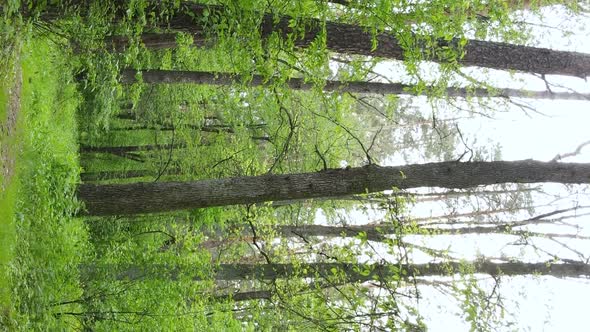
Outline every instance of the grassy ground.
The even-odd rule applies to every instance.
[[[75,311],[77,303],[62,303],[76,300],[82,293],[77,271],[80,263],[87,255],[86,229],[82,221],[73,217],[79,206],[74,195],[79,169],[75,112],[80,99],[71,80],[67,54],[61,54],[62,46],[43,39],[31,39],[22,43],[17,61],[13,61],[17,73],[22,69],[22,88],[20,92],[20,108],[18,124],[14,130],[3,138],[3,144],[9,148],[12,157],[11,166],[14,170],[0,196],[0,261],[2,265],[0,284],[0,327],[10,330],[61,330],[73,328],[76,320],[66,318],[65,312]],[[8,115],[7,91],[13,89],[15,80],[4,74],[0,96],[4,126]]]
[[[10,311],[11,295],[9,280],[9,266],[12,261],[16,234],[14,220],[18,189],[18,180],[16,163],[19,138],[18,123],[18,115],[20,108],[20,97],[21,77],[14,35],[5,29],[0,36],[0,41],[5,46],[1,48],[0,57],[0,319],[8,316]],[[5,22],[1,21],[0,28],[5,28]],[[9,39],[14,42],[8,42]]]

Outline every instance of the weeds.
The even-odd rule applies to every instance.
[[[71,74],[63,55],[50,41],[33,40],[24,43],[21,58],[23,73],[23,82],[21,98],[21,125],[19,129],[20,152],[18,156],[18,176],[12,180],[19,185],[13,191],[14,209],[12,215],[3,216],[2,220],[12,221],[15,229],[14,254],[8,268],[8,283],[12,292],[10,298],[3,296],[3,308],[2,325],[19,330],[39,330],[43,329],[60,330],[73,327],[74,319],[55,319],[62,310],[71,310],[76,304],[58,306],[54,305],[82,293],[78,280],[77,267],[88,254],[86,230],[82,220],[73,218],[79,206],[74,195],[79,173],[75,114],[80,98],[70,78]]]

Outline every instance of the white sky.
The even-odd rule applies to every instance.
[[[538,111],[546,115],[530,114],[517,110],[499,114],[494,121],[478,117],[460,124],[461,130],[477,136],[480,143],[489,140],[500,143],[502,147],[502,160],[533,159],[547,161],[553,159],[556,155],[574,151],[578,145],[590,139],[590,103],[577,101],[545,101],[532,101]],[[518,319],[515,329],[525,331],[588,331],[590,324],[588,313],[588,299],[590,299],[590,282],[586,280],[566,280],[547,277],[537,278],[527,277],[508,278],[503,284],[503,295],[517,302],[507,306],[509,310],[515,312]],[[542,47],[590,53],[590,37],[586,29],[590,26],[590,18],[585,18],[577,26],[573,20],[567,20],[560,11],[554,8],[545,12],[546,16],[543,24],[565,26],[579,34],[564,39],[560,32],[550,30],[538,31],[538,42],[530,46]],[[450,314],[446,307],[438,309],[436,304],[424,308],[429,314],[431,331],[447,331],[467,329],[461,318]],[[522,83],[507,79],[506,74],[495,73],[490,76],[498,82],[512,82],[504,87],[523,88],[531,90],[545,90],[544,82],[529,75],[518,75],[524,79]],[[590,82],[578,78],[548,77],[548,81],[564,85],[580,92],[590,92]],[[479,247],[486,251],[497,248],[497,240],[478,238],[479,243],[475,244],[465,238],[459,241],[466,252],[474,252],[468,248]],[[567,158],[566,162],[590,162],[590,145],[577,157]],[[440,304],[441,294],[433,293],[425,298],[433,299]],[[590,255],[588,244],[576,247],[586,254]],[[552,185],[550,190],[557,194],[555,189],[564,187]],[[590,231],[590,227],[585,227],[584,232]],[[564,202],[562,206],[571,206]],[[530,257],[530,253],[523,256]]]
[[[531,113],[527,114],[515,108],[495,115],[493,120],[477,116],[460,122],[460,128],[466,137],[477,138],[478,143],[494,142],[501,143],[503,160],[535,159],[548,162],[557,155],[574,151],[581,143],[590,140],[590,102],[550,100],[522,100],[533,105],[542,115]],[[502,295],[515,302],[506,302],[507,309],[515,314],[516,324],[513,328],[520,331],[585,331],[590,329],[590,317],[588,313],[588,300],[590,296],[590,280],[522,277],[503,278]],[[535,29],[531,46],[590,53],[590,16],[574,20],[557,7],[545,9],[543,20],[527,16],[526,21],[567,29],[575,34],[566,37],[556,29]],[[453,307],[440,293],[424,287],[423,292],[424,299],[420,303],[422,313],[426,315],[430,331],[447,331],[468,330],[468,326]],[[506,240],[499,241],[498,237],[470,236],[428,238],[428,245],[447,247],[452,242],[454,250],[465,254],[465,258],[473,259],[478,251],[497,256],[502,252],[510,251]],[[485,74],[476,69],[467,69],[470,73],[498,87],[522,88],[529,90],[545,90],[545,82],[533,76],[521,74],[512,76],[504,72],[490,70]],[[548,76],[548,82],[557,83],[583,93],[590,93],[590,82],[576,78]],[[376,71],[399,81],[401,64],[390,61],[385,61],[377,66]],[[590,162],[590,145],[577,156],[568,158],[563,162]],[[362,223],[377,219],[376,215],[367,216],[354,211],[351,217],[353,223]],[[590,240],[583,245],[574,240],[564,240],[590,257]],[[411,212],[414,215],[436,215],[435,208],[423,206]],[[562,185],[547,185],[547,190],[556,194],[567,194]],[[578,221],[583,233],[590,234],[590,218]],[[524,260],[538,260],[538,256],[526,251],[520,254]],[[555,205],[561,208],[573,206],[572,199],[566,199]],[[400,158],[388,160],[387,164],[404,164]],[[573,198],[584,200],[587,205],[590,201],[585,194]],[[425,72],[432,72],[432,65],[425,64]],[[553,86],[552,91],[565,91]],[[431,112],[424,102],[421,107]],[[549,249],[551,244],[544,243]]]

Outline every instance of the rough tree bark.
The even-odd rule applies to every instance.
[[[227,86],[239,82],[240,77],[234,74],[218,72],[184,71],[162,70],[149,70],[141,72],[143,82],[149,84],[175,84],[188,83]],[[590,94],[544,91],[538,91],[511,89],[498,89],[494,91],[480,88],[474,89],[469,89],[457,87],[447,87],[446,95],[452,97],[487,97],[494,96],[507,98],[511,97],[543,99],[584,100],[590,100]],[[325,91],[335,91],[355,93],[389,94],[404,95],[415,95],[416,86],[398,83],[360,82],[344,82],[328,80],[322,88]],[[300,78],[290,78],[285,82],[291,89],[302,90],[312,90],[315,85]],[[120,79],[121,83],[134,83],[139,70],[126,69],[122,71]],[[271,83],[263,76],[254,74],[248,84],[252,86],[262,86]],[[419,94],[426,96],[428,89],[421,89]]]
[[[151,151],[158,150],[178,149],[187,147],[185,144],[164,144],[162,145],[149,145],[127,146],[88,146],[84,145],[80,146],[80,153],[108,153],[118,155],[133,152]]]
[[[157,170],[140,169],[138,170],[112,171],[83,172],[80,175],[81,180],[84,182],[88,182],[105,180],[120,179],[126,179],[146,177],[155,177],[159,174]],[[175,167],[171,168],[167,168],[162,175],[178,175],[183,174],[182,169]]]
[[[286,237],[316,237],[318,236],[331,238],[336,237],[356,237],[362,234],[366,235],[367,240],[381,242],[392,238],[391,236],[400,231],[401,226],[396,226],[388,224],[355,225],[347,226],[335,226],[317,225],[313,224],[300,226],[286,225],[275,226],[271,228],[279,235]],[[556,238],[562,237],[567,238],[590,239],[590,237],[575,234],[553,233],[546,233],[534,232],[525,230],[513,229],[514,227],[518,227],[518,221],[513,225],[509,223],[499,225],[485,226],[472,226],[453,228],[421,227],[414,233],[426,235],[454,235],[477,234],[508,234],[518,236]],[[242,230],[242,235],[252,237],[252,230],[247,227]],[[404,234],[409,231],[403,230]]]
[[[512,70],[542,74],[548,74],[574,76],[584,78],[590,74],[590,54],[561,51],[495,42],[472,40],[468,40],[463,50],[464,54],[457,60],[461,65],[483,67],[504,70]],[[368,28],[359,26],[332,22],[322,22],[316,19],[308,19],[298,22],[305,22],[305,33],[296,32],[295,47],[307,47],[326,29],[326,45],[328,50],[339,53],[372,56],[401,60],[405,59],[403,46],[393,34],[387,33],[381,33],[376,36],[377,43],[376,48],[373,42],[373,37]],[[207,5],[183,2],[180,10],[171,16],[166,26],[174,30],[185,31],[197,36],[206,35],[206,29],[198,18],[204,17],[205,11],[210,17],[216,15],[223,16],[226,10],[224,6]],[[265,14],[259,28],[261,37],[265,38],[274,33],[285,39],[295,31],[292,26],[293,18],[288,16],[278,16]],[[438,41],[438,48],[454,47],[459,44],[459,40],[454,39],[449,41],[442,40]],[[168,34],[169,41],[168,45],[173,48],[176,44],[176,34]],[[437,62],[448,62],[444,57],[434,56],[425,60]],[[158,39],[158,47],[164,47],[165,34]],[[120,47],[125,37],[115,37],[118,43],[114,48]],[[146,47],[150,47],[149,40],[144,40]]]
[[[223,295],[216,296],[215,299],[219,301],[226,301],[231,299],[234,302],[254,300],[270,300],[272,297],[272,292],[267,290],[259,290],[257,291],[253,291],[239,292],[231,294]]]
[[[188,124],[184,124],[176,126],[177,127],[173,126],[164,124],[158,124],[154,125],[150,124],[143,124],[139,125],[124,127],[118,127],[110,128],[111,131],[123,131],[146,130],[172,131],[185,128],[211,133],[227,133],[232,134],[236,132],[235,128],[228,125],[212,125],[200,126]],[[263,124],[246,124],[242,126],[251,129],[263,128],[267,125]],[[253,137],[253,139],[261,139],[257,137]]]
[[[293,174],[250,176],[187,182],[169,182],[98,185],[94,184],[81,184],[78,189],[78,196],[85,204],[87,215],[120,215],[170,211],[184,209],[241,204],[248,204],[272,201],[325,197],[334,197],[382,191],[394,188],[404,189],[422,187],[438,187],[459,189],[501,183],[539,183],[544,182],[567,183],[590,183],[590,164],[547,162],[525,160],[519,161],[473,162],[447,162],[388,167],[369,165],[364,167],[344,169],[331,169],[317,172]]]
[[[352,195],[337,197],[316,198],[314,201],[326,201],[330,200],[351,201],[355,201],[359,203],[368,203],[375,204],[386,203],[390,200],[396,197],[408,197],[417,202],[441,201],[445,199],[455,197],[484,196],[488,195],[511,194],[537,191],[537,188],[521,188],[523,189],[511,190],[485,190],[463,191],[456,191],[452,190],[444,192],[421,193],[405,192],[398,192],[385,195],[380,193],[375,195]],[[297,200],[273,201],[271,206],[278,207],[306,202],[306,199],[301,199]],[[452,216],[440,216],[440,218],[448,218],[457,217],[457,215]],[[493,211],[489,211],[489,213],[493,213]]]

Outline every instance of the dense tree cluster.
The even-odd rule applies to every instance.
[[[523,100],[588,100],[590,95],[556,88],[550,74],[586,79],[590,74],[590,54],[536,47],[526,44],[526,19],[548,8],[567,8],[572,18],[588,9],[573,1],[341,1],[306,0],[279,4],[262,1],[89,1],[39,4],[23,10],[23,14],[66,41],[76,59],[78,87],[86,99],[79,112],[81,180],[76,192],[83,206],[77,214],[86,221],[95,257],[78,268],[84,294],[51,307],[55,319],[70,319],[87,330],[151,329],[176,330],[301,328],[307,330],[426,330],[430,322],[419,304],[425,289],[439,290],[458,306],[461,316],[473,330],[492,330],[512,324],[498,285],[510,276],[574,278],[590,276],[588,259],[578,247],[562,240],[585,241],[588,237],[576,233],[544,231],[539,225],[567,226],[564,221],[587,207],[581,205],[537,209],[544,182],[573,185],[590,183],[590,164],[564,162],[564,155],[549,161],[502,161],[496,147],[469,145],[460,127],[462,117],[494,116],[498,108],[530,110]],[[472,236],[536,252],[534,258],[487,251],[473,261],[473,253],[457,253],[451,247]],[[486,80],[488,72],[507,71],[541,78],[548,88],[544,91],[496,86]],[[413,212],[434,203],[446,213],[440,216],[414,216]],[[393,167],[392,159],[408,162]]]

